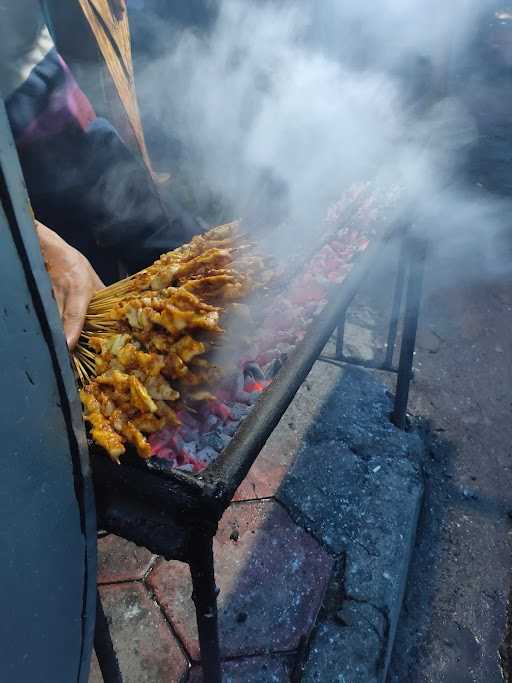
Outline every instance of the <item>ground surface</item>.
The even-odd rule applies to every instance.
[[[412,392],[411,410],[431,421],[432,441],[426,464],[426,495],[405,603],[389,679],[393,683],[497,683],[503,679],[499,652],[505,636],[506,612],[510,587],[512,526],[509,514],[512,507],[512,282],[502,273],[490,279],[485,277],[481,251],[475,248],[468,253],[462,270],[460,258],[434,259],[430,266],[421,323],[416,363],[418,369]]]

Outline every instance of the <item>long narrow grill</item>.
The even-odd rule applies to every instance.
[[[96,458],[97,485],[103,490],[112,489],[116,482],[139,498],[149,495],[157,480],[164,507],[185,509],[206,506],[209,510],[220,509],[233,494],[321,352],[372,264],[377,260],[398,222],[399,188],[385,188],[366,185],[362,191],[353,192],[332,208],[322,229],[315,252],[306,256],[298,251],[283,279],[286,284],[265,308],[250,350],[240,348],[237,359],[239,372],[229,383],[213,390],[217,398],[205,404],[199,413],[183,410],[179,416],[183,425],[150,437],[154,455],[148,462],[135,457],[125,457],[122,467],[113,466],[101,455]]]
[[[387,242],[397,233],[403,236],[407,227],[400,213],[399,190],[372,188],[372,192],[360,194],[356,207],[341,205],[334,210],[335,235],[328,233],[304,273],[298,267],[280,292],[277,306],[269,307],[263,315],[259,340],[269,337],[271,341],[260,346],[256,343],[251,358],[240,358],[239,380],[209,404],[202,415],[182,416],[182,427],[162,440],[152,442],[157,454],[147,461],[128,451],[120,467],[99,452],[93,461],[93,466],[99,526],[165,557],[189,563],[191,573],[204,679],[215,683],[221,683],[221,674],[213,543],[219,521],[262,448],[281,418],[336,328],[341,327],[348,308],[366,276],[382,255]],[[408,289],[394,420],[403,427],[413,355],[422,276],[424,251],[422,247],[402,250],[410,256],[401,260],[395,295],[394,314],[398,315],[407,269]],[[275,339],[286,325],[289,336],[286,353],[276,352]],[[300,324],[293,324],[297,318],[277,315],[286,307],[289,311],[301,310]],[[205,455],[196,457],[205,448],[212,449]]]

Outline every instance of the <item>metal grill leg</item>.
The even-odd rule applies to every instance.
[[[191,545],[190,569],[193,587],[193,593],[192,597],[195,604],[203,673],[203,679],[205,683],[221,683],[221,672],[217,608],[217,599],[218,591],[215,583],[213,549],[212,544],[214,539],[210,536],[200,536]]]
[[[343,360],[344,337],[345,333],[346,311],[345,312],[342,319],[338,325],[336,337],[336,341],[335,358],[339,360]]]
[[[409,269],[405,313],[396,391],[394,408],[392,419],[395,425],[401,429],[406,429],[406,417],[410,385],[411,381],[420,305],[422,293],[426,250],[426,240],[415,238],[406,238],[408,243],[407,247],[409,256]]]
[[[393,363],[401,309],[404,291],[407,265],[407,237],[403,236],[401,242],[396,279],[387,338],[386,349],[386,354],[383,365],[385,366],[392,367]]]
[[[104,682],[105,683],[123,683],[122,677],[117,658],[113,645],[106,617],[104,612],[99,593],[98,591],[96,606],[96,619],[94,643],[94,647],[98,661],[99,666]]]

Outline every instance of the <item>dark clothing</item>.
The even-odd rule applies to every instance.
[[[70,124],[56,136],[46,137],[18,150],[30,198],[36,218],[54,230],[64,239],[82,252],[91,262],[104,282],[111,282],[120,278],[119,263],[129,272],[134,272],[148,265],[162,254],[182,243],[179,225],[171,225],[165,214],[145,166],[131,154],[110,124],[104,119],[97,118],[83,131],[76,125]]]
[[[128,149],[115,130],[106,120],[96,116],[88,100],[79,87],[56,50],[52,49],[31,71],[28,79],[7,98],[6,106],[35,216],[88,258],[104,282],[109,283],[119,279],[121,273],[134,272],[148,265],[164,252],[171,250],[187,239],[179,221],[171,222],[156,191],[153,181],[145,165]]]

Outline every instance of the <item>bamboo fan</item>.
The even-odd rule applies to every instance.
[[[157,175],[153,170],[145,142],[135,90],[129,25],[126,11],[120,13],[113,11],[110,0],[79,0],[83,12],[90,26],[114,83],[142,157],[153,177],[157,180]]]

